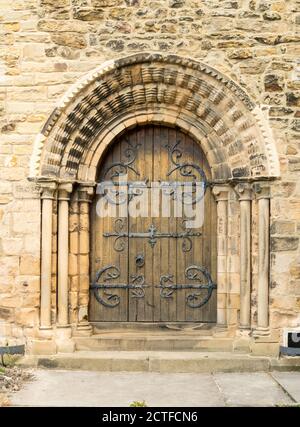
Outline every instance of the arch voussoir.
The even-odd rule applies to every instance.
[[[193,60],[172,55],[150,54],[142,53],[106,63],[83,78],[67,92],[54,110],[37,138],[31,164],[31,178],[52,176],[62,179],[80,180],[84,177],[95,178],[93,173],[96,159],[100,159],[99,154],[113,138],[129,127],[152,122],[160,122],[170,126],[178,126],[188,133],[199,136],[202,147],[209,159],[214,178],[222,180],[235,179],[252,179],[279,176],[279,162],[271,132],[266,119],[260,107],[253,102],[245,91],[229,78],[206,64]]]

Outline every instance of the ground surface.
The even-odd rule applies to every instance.
[[[132,373],[108,373],[85,371],[35,370],[33,372],[35,379],[24,384],[22,390],[10,394],[10,405],[21,406],[123,406],[128,407],[131,402],[136,400],[140,401],[145,400],[148,406],[159,406],[163,407],[172,406],[182,407],[187,406],[257,406],[292,405],[300,401],[300,372],[246,373],[189,374]]]
[[[33,376],[31,370],[26,369],[26,370],[20,368],[16,366],[6,367],[0,366],[0,407],[9,405],[9,401],[8,394],[13,391],[19,391],[24,383],[24,382],[32,380]]]

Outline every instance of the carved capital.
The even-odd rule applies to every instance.
[[[94,194],[94,186],[82,185],[81,184],[78,188],[77,192],[78,196],[78,201],[81,202],[85,202],[90,203]]]
[[[267,182],[255,182],[253,185],[253,190],[255,194],[257,200],[262,199],[270,199],[271,195],[271,191],[270,184]]]
[[[234,187],[236,194],[237,194],[240,201],[248,201],[252,200],[253,196],[253,187],[251,184],[247,183],[239,183]]]
[[[60,183],[58,187],[58,200],[61,201],[69,201],[70,199],[71,194],[73,186],[72,183]]]
[[[54,198],[55,192],[57,188],[57,184],[54,182],[41,182],[40,185],[41,199],[48,199],[53,200]]]
[[[212,192],[217,202],[222,201],[228,201],[230,188],[229,186],[221,185],[215,185],[212,190]]]

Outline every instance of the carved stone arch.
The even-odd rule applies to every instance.
[[[266,178],[279,176],[279,162],[271,132],[263,111],[249,96],[244,90],[228,77],[202,62],[173,55],[152,54],[142,53],[115,60],[108,61],[79,80],[58,103],[36,140],[31,161],[30,178],[44,177],[68,180],[93,181],[95,164],[103,147],[107,145],[114,136],[135,124],[157,122],[180,127],[201,141],[202,147],[210,162],[213,178],[217,180]]]
[[[258,334],[268,335],[269,244],[270,190],[267,180],[279,177],[280,171],[276,148],[264,109],[253,101],[244,90],[228,77],[202,62],[173,55],[142,53],[107,62],[78,81],[57,104],[36,140],[31,160],[30,179],[40,181],[42,189],[41,306],[41,328],[47,329],[57,322],[57,338],[59,343],[64,342],[71,337],[70,324],[78,329],[88,329],[89,261],[89,205],[94,189],[97,167],[106,149],[122,133],[138,125],[157,124],[176,127],[188,134],[200,144],[211,169],[213,191],[217,205],[217,238],[218,242],[217,265],[218,298],[217,307],[219,325],[226,326],[234,324],[247,329],[258,326]],[[258,324],[253,326],[250,319],[251,299],[251,211],[253,198],[257,199],[257,213],[259,250],[258,257]],[[51,290],[52,282],[52,265],[57,264],[57,320],[52,319],[53,306]],[[71,279],[80,297],[71,317],[68,303],[70,299],[68,283]],[[58,216],[58,232],[52,224],[52,217]],[[55,233],[58,243],[53,253],[53,246]],[[58,214],[54,208],[54,202],[57,198]],[[239,245],[239,252],[230,252]],[[240,220],[240,232],[238,236],[237,225]],[[233,236],[240,244],[232,242]],[[65,347],[60,345],[60,350],[65,352]],[[232,183],[236,184],[234,193]],[[232,210],[232,200],[235,206]]]

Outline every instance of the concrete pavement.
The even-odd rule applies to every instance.
[[[164,407],[173,406],[180,407],[193,406],[197,407],[206,406],[259,406],[292,405],[300,401],[300,372],[246,373],[218,373],[214,374],[200,373],[194,373],[114,372],[73,371],[55,370],[43,370],[35,369],[33,373],[36,379],[25,384],[21,391],[11,394],[10,399],[11,404],[17,406],[109,406],[114,407],[123,406],[128,407],[133,400],[145,401],[149,407]]]

